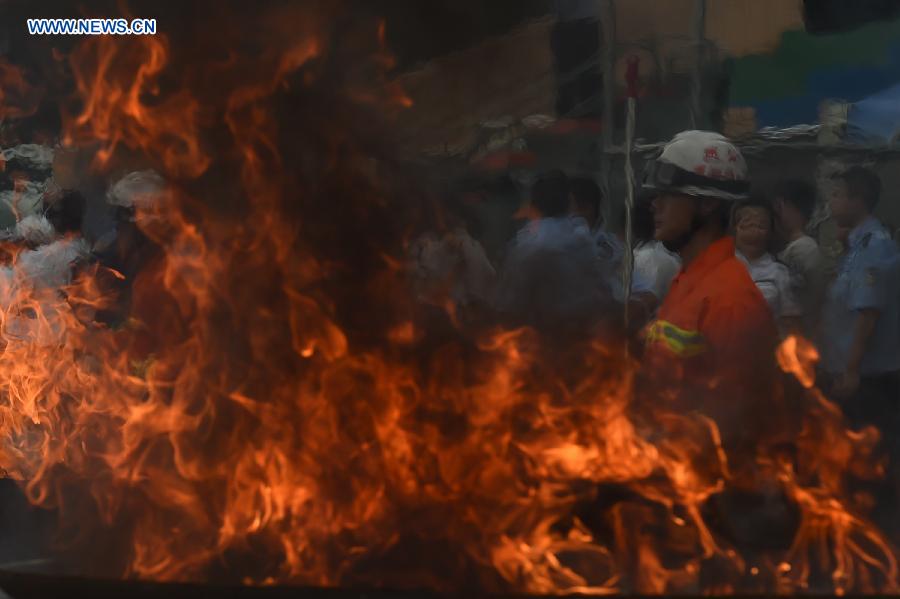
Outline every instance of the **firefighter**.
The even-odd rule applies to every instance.
[[[647,327],[644,360],[647,377],[655,387],[660,384],[685,409],[698,410],[716,420],[725,444],[753,443],[759,432],[750,422],[766,409],[762,402],[771,397],[775,371],[775,352],[778,336],[771,310],[743,264],[736,257],[733,239],[727,235],[730,214],[734,203],[748,197],[747,167],[739,150],[720,134],[702,131],[684,131],[666,145],[657,159],[649,163],[644,178],[644,189],[653,194],[654,236],[669,250],[678,254],[683,264],[658,311],[657,318]]]

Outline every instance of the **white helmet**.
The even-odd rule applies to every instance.
[[[726,200],[740,200],[748,197],[749,187],[746,162],[738,149],[723,135],[710,131],[689,130],[677,134],[663,149],[660,156],[646,165],[643,182],[643,189],[661,192],[668,191],[693,196],[718,198]]]

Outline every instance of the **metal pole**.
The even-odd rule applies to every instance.
[[[624,171],[626,188],[625,205],[625,244],[623,262],[624,318],[626,330],[629,325],[629,307],[634,266],[632,220],[634,206],[635,184],[632,163],[632,158],[634,139],[638,77],[638,60],[635,56],[629,60],[626,76],[628,90],[625,141],[625,164]]]
[[[703,62],[705,42],[706,0],[696,0],[694,19],[695,59],[692,74],[691,99],[691,117],[692,127],[696,129],[706,127],[705,120],[701,118],[702,112],[701,99]]]
[[[632,232],[632,218],[634,206],[635,184],[633,175],[632,158],[632,149],[635,121],[635,109],[636,99],[630,96],[627,101],[625,172],[626,193],[625,204],[625,243],[623,265],[623,276],[625,319],[626,328],[629,322],[629,303],[631,295],[634,262]]]
[[[603,106],[601,140],[602,144],[601,163],[601,179],[600,184],[605,200],[602,205],[603,221],[609,223],[611,216],[611,199],[612,195],[610,182],[613,156],[609,153],[614,141],[615,121],[614,117],[615,93],[615,49],[616,19],[615,0],[596,0],[602,3],[601,19],[603,51]]]

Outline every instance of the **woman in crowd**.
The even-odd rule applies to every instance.
[[[761,196],[754,194],[751,198],[742,202],[736,206],[733,215],[736,256],[745,263],[752,278],[766,300],[782,332],[799,330],[802,310],[792,291],[789,270],[785,265],[775,260],[770,250],[772,245],[775,216],[771,205]]]

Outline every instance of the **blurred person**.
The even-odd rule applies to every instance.
[[[577,177],[569,180],[569,188],[570,200],[569,213],[572,218],[582,220],[589,229],[596,245],[604,275],[611,281],[618,271],[625,253],[625,249],[619,236],[604,229],[602,213],[603,193],[596,181],[588,177]]]
[[[16,270],[16,276],[34,286],[61,290],[71,283],[76,267],[88,258],[90,248],[81,233],[86,201],[78,191],[65,191],[44,198],[45,207],[42,214],[29,215],[18,221],[9,237],[10,241],[24,245],[27,249],[16,256],[12,268]]]
[[[58,341],[58,336],[65,332],[65,320],[62,314],[70,310],[65,301],[78,268],[87,262],[90,254],[89,246],[80,234],[85,202],[83,197],[76,192],[66,192],[46,197],[46,214],[30,215],[18,221],[9,240],[28,249],[15,252],[10,263],[0,268],[0,306],[6,314],[3,326],[10,337],[30,338],[42,344],[51,344]]]
[[[601,214],[603,199],[603,194],[599,186],[593,178],[587,177],[571,177],[569,181],[570,201],[570,213],[575,217],[583,218],[591,231],[602,231],[603,220]]]
[[[832,396],[842,404],[850,421],[857,425],[895,423],[900,393],[900,307],[898,303],[898,250],[889,233],[873,215],[881,194],[881,183],[877,175],[862,167],[856,166],[834,176],[836,184],[830,202],[832,215],[840,229],[848,231],[844,253],[839,259],[836,277],[828,289],[821,330],[822,368],[826,374]]]
[[[654,238],[654,221],[651,197],[644,197],[637,202],[633,216],[633,228],[635,241],[634,260],[634,268],[635,278],[640,278],[649,283],[648,289],[654,296],[658,304],[664,300],[669,290],[672,281],[681,269],[681,258],[675,253],[670,251],[659,241]]]
[[[836,240],[841,246],[840,254],[843,255],[847,251],[849,244],[849,236],[852,229],[851,227],[847,225],[837,224],[835,231],[835,236]]]
[[[501,273],[496,303],[497,310],[514,324],[527,324],[546,332],[586,334],[605,316],[611,295],[603,275],[597,245],[585,219],[571,217],[569,181],[561,171],[551,171],[540,176],[531,189],[531,205],[537,217],[524,225],[510,245]]]
[[[604,230],[602,212],[603,193],[595,180],[588,177],[570,178],[569,187],[571,198],[570,213],[573,218],[583,219],[590,229],[597,247],[601,277],[616,303],[621,304],[625,303],[624,274],[626,241],[625,236],[625,216],[623,212],[619,228],[612,232]],[[653,281],[649,272],[635,268],[631,272],[631,291],[628,302],[629,310],[629,328],[635,333],[647,323],[659,304],[660,298],[653,288]]]
[[[191,279],[195,274],[193,261],[201,256],[203,242],[191,235],[194,231],[177,201],[178,190],[153,169],[129,172],[111,184],[106,192],[106,201],[115,214],[115,230],[94,244],[93,253],[99,264],[95,274],[95,282],[105,300],[94,315],[95,322],[109,327],[114,333],[112,338],[121,353],[131,357],[132,375],[143,377],[149,372],[161,348],[191,339],[190,316],[200,298],[195,297]]]
[[[744,264],[736,257],[734,241],[727,233],[732,204],[747,197],[749,189],[746,164],[739,150],[720,134],[703,131],[684,131],[667,143],[658,158],[647,165],[643,188],[653,195],[655,238],[680,257],[683,265],[660,307],[655,321],[648,327],[644,363],[644,380],[656,397],[661,389],[685,410],[699,410],[717,421],[725,448],[743,447],[742,457],[752,455],[764,429],[771,428],[771,412],[765,402],[772,400],[776,370],[774,356],[778,335],[770,309]]]
[[[806,232],[816,207],[816,193],[814,185],[798,180],[787,180],[778,184],[773,192],[775,210],[778,222],[778,228],[783,236],[786,245],[778,255],[778,259],[788,267],[793,295],[802,309],[802,333],[812,340],[818,325],[827,279],[824,256],[816,240]]]
[[[587,177],[576,177],[569,179],[570,205],[569,211],[572,218],[582,220],[584,225],[589,229],[597,245],[600,259],[609,265],[615,265],[621,262],[624,252],[624,248],[620,240],[614,233],[606,231],[603,226],[602,210],[603,194],[599,186],[594,179]]]
[[[733,214],[736,255],[747,267],[752,279],[763,295],[783,332],[796,331],[800,329],[800,320],[802,309],[796,300],[791,285],[789,270],[787,266],[775,260],[770,251],[775,223],[775,216],[771,205],[760,196],[756,195],[737,204]]]
[[[443,215],[446,225],[444,232],[430,231],[419,236],[412,244],[410,250],[414,288],[418,301],[444,308],[448,299],[455,306],[463,309],[477,305],[484,306],[489,305],[493,299],[497,275],[481,243],[471,236],[465,218],[452,212]]]
[[[601,189],[594,179],[587,177],[570,178],[570,213],[573,219],[581,219],[590,230],[597,247],[600,275],[615,301],[619,304],[624,304],[625,300],[624,286],[625,234],[625,217],[623,212],[621,225],[615,233],[604,230],[601,212],[603,196]],[[641,270],[635,268],[632,273],[631,288],[629,302],[630,326],[636,330],[643,326],[652,315],[659,303],[659,296],[653,291],[653,281]]]
[[[165,257],[164,248],[151,236],[155,220],[160,220],[162,206],[169,191],[165,180],[154,170],[129,172],[111,184],[106,194],[106,202],[113,212],[115,228],[99,238],[92,247],[92,253],[101,267],[97,274],[98,285],[109,295],[118,299],[113,307],[99,311],[96,317],[99,321],[114,327],[124,324],[136,309],[133,303],[135,288],[141,272],[151,270],[161,264]],[[141,286],[152,286],[158,283],[147,280]],[[150,298],[158,294],[145,292],[144,297]]]
[[[835,183],[830,200],[831,212],[841,236],[846,231],[845,250],[838,260],[836,276],[828,288],[820,331],[821,370],[820,387],[842,407],[845,416],[853,428],[875,426],[883,433],[879,450],[890,456],[890,477],[880,481],[851,481],[854,485],[869,491],[875,500],[874,519],[882,526],[898,526],[892,515],[897,500],[900,483],[900,441],[898,437],[900,397],[900,253],[888,231],[873,215],[881,195],[881,182],[877,175],[863,167],[855,166],[834,176]]]
[[[661,299],[654,289],[654,281],[652,273],[645,268],[639,267],[637,263],[637,246],[636,239],[633,234],[631,239],[632,257],[630,292],[628,304],[628,316],[629,332],[637,333],[651,320],[660,304]],[[624,285],[625,285],[626,252],[629,242],[627,233],[628,227],[628,215],[624,209],[620,215],[614,239],[617,252],[614,259],[605,270],[613,296],[617,302],[624,303],[625,299]],[[634,228],[632,221],[632,233]]]
[[[159,174],[151,170],[129,172],[111,185],[106,194],[107,204],[113,212],[115,228],[104,235],[94,244],[93,250],[96,255],[101,256],[106,263],[117,270],[128,279],[133,278],[150,255],[156,253],[157,247],[148,234],[151,222],[159,209],[167,190],[166,182]]]

